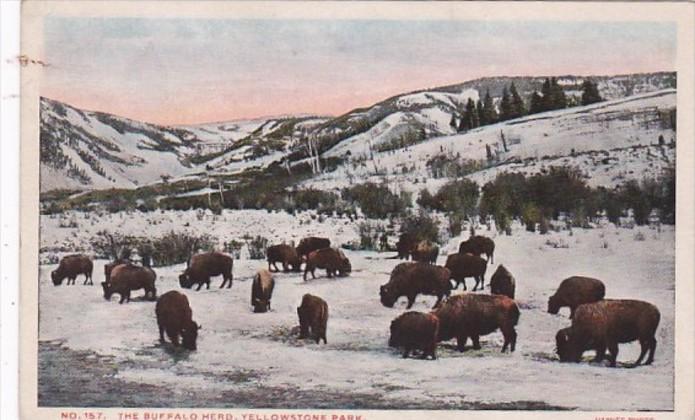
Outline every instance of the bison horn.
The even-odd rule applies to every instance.
[[[202,329],[202,325],[199,325],[197,329],[200,330]]]

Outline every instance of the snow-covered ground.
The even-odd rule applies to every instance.
[[[401,358],[398,352],[387,347],[389,322],[405,310],[404,297],[392,309],[381,306],[377,292],[399,260],[385,258],[393,254],[362,251],[346,251],[354,270],[349,277],[333,279],[322,277],[304,282],[299,274],[277,274],[271,313],[252,314],[250,303],[251,278],[257,269],[267,266],[263,260],[235,260],[233,288],[218,289],[221,279],[214,279],[210,290],[182,290],[189,297],[195,320],[202,325],[197,351],[186,354],[173,352],[168,345],[159,345],[153,302],[139,301],[119,305],[115,297],[108,303],[102,297],[103,259],[95,262],[94,286],[65,286],[53,287],[49,277],[56,264],[43,264],[40,268],[40,340],[62,340],[68,348],[113,356],[120,380],[163,386],[177,394],[274,387],[304,390],[378,394],[387,399],[431,402],[452,405],[474,402],[498,403],[540,401],[550,405],[589,410],[671,410],[673,406],[674,340],[674,227],[623,229],[609,225],[592,229],[555,232],[544,235],[526,232],[518,225],[511,236],[500,236],[482,229],[478,233],[493,237],[496,243],[495,262],[488,268],[487,280],[500,263],[505,265],[517,279],[517,301],[521,309],[516,353],[501,354],[502,335],[497,332],[482,338],[482,350],[457,353],[452,342],[440,344],[436,362]],[[562,279],[572,275],[594,276],[605,281],[608,297],[642,299],[653,303],[661,310],[661,322],[657,334],[658,345],[654,364],[633,369],[589,364],[561,364],[553,354],[555,331],[570,324],[566,307],[557,316],[546,313],[547,299]],[[145,214],[73,216],[79,228],[59,228],[60,219],[41,215],[42,246],[67,252],[87,249],[89,237],[106,226],[118,226],[121,233],[152,234],[185,228],[229,238],[260,234],[276,242],[318,233],[338,244],[357,239],[353,221],[332,218],[319,222],[306,213],[295,217],[280,213],[243,211],[224,213],[213,222],[210,214],[199,220],[195,212],[151,213],[154,223]],[[298,324],[296,309],[304,292],[322,296],[329,304],[328,345],[298,341],[293,330]],[[184,265],[156,268],[158,294],[179,288],[177,277]],[[618,362],[633,362],[639,354],[639,344],[621,344]],[[419,296],[413,310],[428,311],[435,298]],[[437,263],[444,264],[446,252],[453,252],[461,238],[454,238],[444,247]],[[263,406],[263,401],[248,401],[248,406]]]

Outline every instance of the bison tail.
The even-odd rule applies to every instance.
[[[518,306],[515,304],[513,304],[511,309],[510,312],[510,317],[513,324],[513,325],[517,325],[520,316],[520,312]]]

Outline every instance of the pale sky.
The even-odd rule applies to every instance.
[[[50,17],[45,20],[44,61],[48,62],[41,88],[42,95],[85,109],[103,111],[144,121],[165,124],[201,123],[272,115],[304,113],[326,115],[338,115],[357,107],[367,106],[393,95],[419,89],[457,83],[484,76],[547,75],[602,75],[675,70],[676,26],[670,23],[430,21],[336,20],[249,20],[114,18],[68,18]]]

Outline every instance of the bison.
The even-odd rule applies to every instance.
[[[312,273],[312,278],[315,278],[315,268],[326,269],[329,278],[336,274],[341,276],[345,276],[351,272],[351,265],[349,260],[340,250],[331,248],[324,248],[312,252],[308,255],[303,278],[306,282],[308,272]]]
[[[387,307],[393,307],[398,298],[402,296],[406,296],[408,300],[407,310],[412,307],[418,294],[423,294],[437,296],[437,300],[434,306],[435,308],[440,303],[445,296],[449,297],[451,290],[451,285],[450,281],[451,275],[450,271],[446,268],[419,262],[407,262],[398,264],[393,270],[388,283],[380,287],[380,295],[381,303]]]
[[[279,262],[282,263],[283,269],[284,272],[288,272],[291,265],[292,271],[299,272],[301,271],[301,258],[294,247],[284,244],[274,245],[267,248],[266,252],[268,264],[268,270],[278,272],[279,270],[276,264]]]
[[[499,294],[504,295],[514,300],[515,292],[515,280],[511,273],[502,265],[500,265],[492,276],[490,280],[490,286],[492,294]]]
[[[465,280],[468,277],[472,277],[477,281],[473,291],[477,291],[480,284],[480,290],[484,289],[484,277],[487,267],[487,262],[480,257],[469,254],[452,254],[448,256],[445,267],[449,269],[451,273],[451,277],[456,283],[455,289],[461,283],[463,283],[463,289],[467,291]]]
[[[563,280],[554,295],[549,298],[548,303],[548,313],[557,314],[560,308],[567,306],[570,308],[570,319],[574,316],[575,311],[578,306],[585,303],[590,303],[598,301],[604,298],[605,294],[605,285],[599,280],[594,278],[578,276],[574,276]]]
[[[156,303],[155,311],[159,330],[159,338],[161,343],[165,342],[164,335],[165,330],[170,342],[175,346],[179,346],[179,336],[182,336],[182,343],[183,347],[189,350],[197,350],[196,344],[198,332],[202,327],[198,325],[192,319],[192,312],[187,297],[183,294],[176,291],[169,291],[161,296]]]
[[[185,270],[179,277],[180,286],[184,288],[192,288],[193,284],[198,284],[196,291],[200,290],[204,283],[209,290],[210,284],[210,277],[221,275],[223,276],[223,281],[219,288],[223,288],[228,283],[228,288],[232,288],[232,283],[233,277],[232,273],[233,265],[233,259],[229,256],[225,254],[217,252],[208,252],[195,255],[191,257]]]
[[[262,269],[258,271],[253,280],[251,298],[251,304],[254,308],[254,313],[263,313],[270,310],[270,303],[275,283],[272,275],[269,270]]]
[[[404,347],[403,358],[407,358],[412,350],[421,350],[423,359],[430,355],[434,361],[436,358],[436,348],[440,321],[435,315],[412,311],[410,311],[401,315],[391,322],[390,329],[390,336],[388,344],[391,347]]]
[[[504,340],[502,352],[506,351],[509,345],[511,352],[515,350],[517,335],[515,329],[520,313],[515,301],[503,295],[495,295],[464,293],[452,297],[444,301],[440,307],[432,312],[440,319],[439,341],[444,341],[453,338],[457,338],[457,349],[462,352],[469,336],[472,340],[474,349],[480,349],[479,337],[493,332],[499,328],[503,334]]]
[[[309,337],[311,335],[318,345],[322,338],[327,345],[326,334],[328,315],[328,305],[322,298],[309,294],[305,294],[302,299],[301,305],[297,309],[300,326],[300,333],[299,338],[302,339]]]
[[[325,248],[329,248],[331,243],[329,239],[325,238],[315,237],[308,237],[300,240],[300,241],[296,249],[298,254],[302,258],[308,258],[308,256],[311,252]]]
[[[484,254],[486,254],[487,262],[494,263],[494,253],[495,245],[493,240],[487,237],[478,235],[470,237],[467,241],[460,242],[459,251],[460,255],[468,253],[477,256]]]
[[[649,354],[645,364],[652,364],[657,341],[654,335],[660,320],[660,311],[653,305],[644,301],[634,300],[619,300],[607,299],[596,302],[582,304],[576,310],[570,327],[558,331],[556,338],[556,350],[562,362],[579,362],[584,352],[591,349],[596,350],[595,362],[602,362],[607,347],[609,354],[610,366],[615,367],[618,353],[618,344],[638,340],[641,346],[641,352],[638,358],[631,367],[639,366],[648,350]]]
[[[405,233],[400,235],[399,239],[396,245],[397,252],[398,254],[397,258],[404,260],[408,260],[411,254],[416,247],[419,242],[415,235]]]
[[[418,242],[414,249],[411,252],[412,258],[414,261],[430,263],[435,265],[439,252],[439,247],[428,240]]]
[[[52,281],[55,286],[61,285],[64,279],[67,278],[66,285],[75,284],[76,277],[81,274],[85,274],[85,279],[83,285],[93,284],[92,280],[93,264],[89,257],[78,254],[76,255],[70,255],[62,258],[57,269],[51,272],[51,277]]]
[[[121,295],[119,303],[121,304],[125,301],[129,302],[131,291],[144,289],[146,299],[152,300],[156,300],[156,291],[155,284],[156,274],[151,268],[139,266],[130,263],[126,264],[121,264],[113,268],[109,281],[101,282],[104,292],[104,298],[109,301],[113,293]]]

